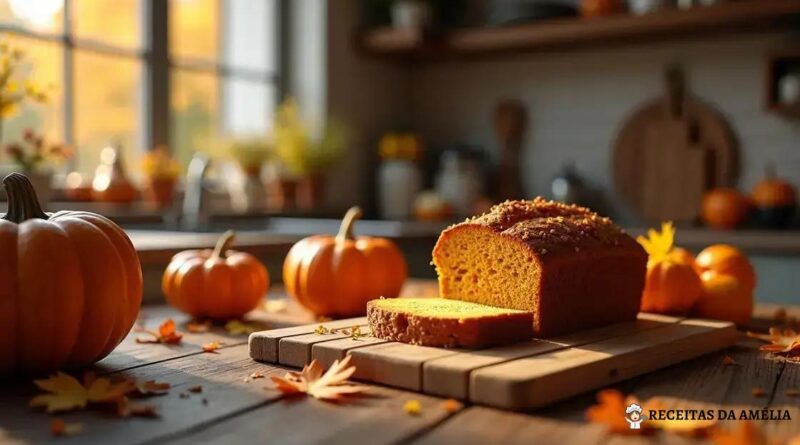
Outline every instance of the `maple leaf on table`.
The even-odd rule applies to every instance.
[[[175,323],[172,319],[166,319],[159,327],[157,332],[141,327],[136,327],[136,332],[145,333],[150,335],[154,338],[149,339],[140,337],[135,339],[137,343],[177,344],[181,342],[182,334],[177,331]]]
[[[144,395],[162,395],[168,393],[171,387],[170,383],[163,383],[157,382],[153,380],[148,380],[150,381],[138,382],[135,383],[135,387],[139,394]]]
[[[203,352],[208,353],[218,353],[217,351],[221,346],[222,343],[218,341],[211,341],[213,342],[206,343],[202,345],[202,348]]]
[[[315,359],[300,372],[289,372],[283,377],[271,376],[271,380],[275,383],[275,387],[286,396],[307,395],[325,401],[339,401],[346,396],[353,395],[366,391],[365,387],[346,383],[347,379],[352,376],[356,370],[355,366],[349,365],[351,357],[347,356],[342,361],[336,360],[324,374],[322,367]]]
[[[766,345],[761,345],[760,350],[772,353],[776,355],[785,357],[791,361],[796,361],[800,362],[800,334],[791,329],[782,330],[774,327],[769,329],[769,334],[761,334],[750,332],[746,333],[750,337],[771,343]]]
[[[610,433],[628,434],[636,433],[642,430],[632,430],[629,425],[624,416],[626,409],[630,404],[639,402],[633,397],[624,395],[619,391],[611,389],[597,392],[597,404],[592,406],[587,409],[586,414],[587,419],[592,423],[604,424]]]
[[[59,372],[47,379],[35,380],[36,386],[50,393],[35,396],[28,404],[32,407],[44,407],[48,413],[67,411],[84,408],[90,402],[99,403],[116,401],[136,389],[134,381],[125,380],[115,383],[106,378],[97,378],[91,373],[86,374],[83,384],[73,377],[63,372]]]

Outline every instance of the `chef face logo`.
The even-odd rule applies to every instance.
[[[626,409],[625,414],[625,418],[629,425],[630,429],[641,429],[641,423],[646,420],[646,416],[642,415],[643,409],[637,404],[632,402]]]

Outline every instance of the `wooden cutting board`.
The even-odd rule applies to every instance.
[[[426,347],[386,341],[368,336],[353,340],[347,333],[316,334],[318,324],[252,333],[249,343],[251,357],[256,360],[296,367],[301,367],[315,358],[326,368],[336,360],[351,354],[353,363],[357,368],[354,379],[506,409],[521,410],[544,406],[563,399],[731,346],[736,342],[737,333],[733,323],[695,319],[686,319],[650,314],[640,314],[637,320],[544,340],[536,339],[508,346],[477,350],[466,350]],[[359,326],[362,332],[370,333],[364,317],[323,323],[329,329]]]
[[[706,190],[719,186],[731,186],[735,181],[737,162],[736,142],[724,117],[716,110],[687,93],[682,72],[675,67],[666,72],[664,96],[648,102],[636,110],[622,125],[613,148],[613,173],[617,190],[640,216],[649,221],[691,221],[697,218],[702,197]]]

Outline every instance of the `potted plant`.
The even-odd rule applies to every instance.
[[[296,101],[290,97],[279,108],[276,114],[275,129],[275,149],[284,171],[284,176],[296,183],[295,200],[297,207],[304,209],[310,209],[319,205],[323,197],[324,171],[341,158],[346,138],[344,127],[331,121],[316,135],[311,129],[311,125],[302,119]]]
[[[172,156],[166,146],[161,145],[148,152],[142,157],[141,166],[146,181],[145,194],[146,199],[160,208],[168,208],[172,206],[174,199],[174,194],[177,182],[180,175],[180,166],[176,159]]]
[[[31,129],[27,129],[23,135],[22,143],[13,142],[5,146],[5,152],[21,172],[25,174],[33,185],[39,199],[42,204],[49,202],[52,195],[52,170],[48,167],[53,163],[61,162],[69,158],[72,154],[71,150],[60,144],[47,144],[42,136],[38,135]]]

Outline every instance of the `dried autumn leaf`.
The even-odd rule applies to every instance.
[[[141,327],[136,328],[136,332],[146,333],[152,336],[152,339],[140,338],[136,338],[136,343],[149,343],[172,344],[177,344],[181,342],[182,334],[177,331],[175,323],[172,319],[166,319],[159,327],[157,332]]]
[[[323,375],[323,369],[315,359],[300,372],[289,372],[283,377],[271,376],[271,380],[275,383],[275,388],[282,392],[285,396],[299,395],[304,394],[325,401],[339,401],[345,396],[352,395],[363,392],[365,388],[361,386],[346,383],[347,379],[357,370],[354,366],[349,366],[351,356],[347,356],[342,361],[336,360]]]
[[[200,393],[204,390],[203,389],[202,385],[194,385],[196,386],[189,387],[187,390],[192,393]]]
[[[159,417],[154,405],[141,403],[131,402],[127,397],[123,397],[117,401],[117,415],[122,418],[135,417],[143,417],[152,418]]]
[[[330,330],[326,327],[324,325],[320,325],[315,328],[314,333],[318,335],[324,335],[330,333]]]
[[[153,380],[142,382],[136,382],[136,388],[139,394],[144,395],[160,395],[168,393],[171,387],[170,383],[160,383]]]
[[[458,411],[462,408],[462,404],[456,400],[454,399],[446,399],[442,404],[443,407],[446,412],[450,413],[454,413]]]
[[[263,326],[259,324],[253,323],[247,323],[240,320],[232,320],[225,324],[225,330],[231,335],[248,335],[258,331],[263,330]]]
[[[719,429],[713,429],[711,436],[712,442],[717,445],[770,445],[766,437],[762,431],[753,423],[749,421],[737,422],[738,426],[734,431],[727,431]]]
[[[721,363],[723,366],[731,366],[740,365],[740,363],[736,362],[733,358],[727,355],[723,358],[723,359]]]
[[[185,324],[185,328],[187,332],[192,333],[205,333],[209,331],[211,327],[211,322],[207,321],[202,322],[193,320]]]
[[[786,329],[782,330],[779,328],[773,327],[769,329],[769,334],[761,334],[750,332],[746,333],[750,337],[771,343],[770,344],[761,346],[760,350],[773,353],[773,354],[784,357],[791,361],[800,361],[800,335],[794,329]]]
[[[221,343],[218,341],[211,341],[213,342],[206,343],[202,345],[202,348],[203,352],[208,353],[218,353],[217,350],[221,347]]]
[[[51,433],[54,437],[63,437],[76,435],[83,431],[83,424],[79,423],[65,423],[61,418],[56,418],[51,421],[50,425],[50,429]]]
[[[603,390],[597,393],[597,404],[587,409],[586,414],[587,419],[591,422],[605,425],[608,431],[612,433],[628,434],[640,431],[631,429],[625,417],[626,408],[633,403],[638,403],[636,399],[632,397],[625,397],[620,391],[614,390]]]
[[[403,410],[410,415],[416,416],[421,414],[422,409],[421,405],[419,401],[415,399],[412,399],[405,402],[403,406]]]
[[[36,396],[30,402],[30,407],[44,407],[48,413],[67,411],[84,408],[89,402],[98,403],[115,401],[136,389],[135,383],[129,380],[125,380],[115,383],[106,378],[94,378],[92,374],[88,374],[83,385],[77,379],[65,373],[59,372],[47,379],[35,380],[36,386],[50,393]]]

